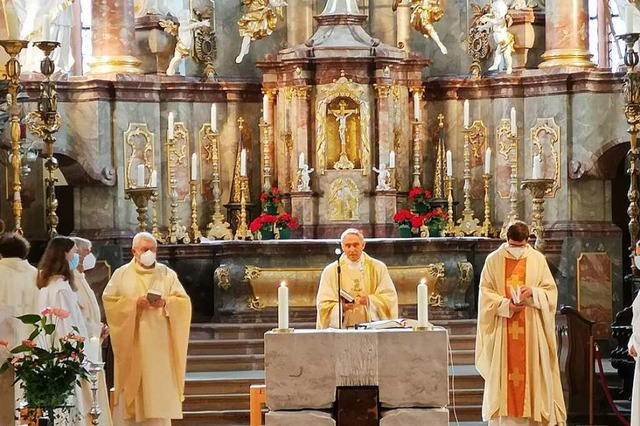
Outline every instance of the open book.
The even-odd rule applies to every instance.
[[[346,301],[348,303],[353,303],[355,300],[355,298],[343,289],[340,289],[340,297]]]
[[[376,329],[406,328],[412,328],[418,325],[418,321],[413,319],[408,319],[398,318],[400,319],[380,320],[374,321],[356,324],[355,329],[369,329],[371,330]]]

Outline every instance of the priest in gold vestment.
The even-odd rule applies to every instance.
[[[349,303],[341,296],[340,301],[343,314],[342,326],[346,328],[361,322],[373,321],[383,319],[394,319],[398,317],[398,300],[396,290],[384,263],[367,255],[364,251],[365,243],[363,235],[359,230],[351,228],[344,231],[341,237],[341,244],[343,253],[339,259],[325,267],[321,275],[317,299],[317,321],[316,325],[318,329],[333,328],[340,328],[340,315],[338,291],[338,263],[340,267],[340,275],[341,289],[353,298],[353,302]]]
[[[482,419],[492,425],[562,425],[566,423],[566,411],[561,385],[556,348],[555,317],[558,293],[555,282],[543,254],[528,245],[529,227],[523,222],[516,221],[507,227],[507,242],[487,257],[480,279],[477,332],[475,356],[477,369],[485,381],[482,410]]]
[[[119,268],[115,271],[103,294],[103,300],[115,358],[115,405],[113,413],[113,424],[120,426],[144,425],[149,426],[163,426],[171,424],[171,419],[182,419],[187,349],[191,317],[191,302],[175,272],[166,266],[156,262],[157,243],[151,234],[143,232],[133,237],[132,252],[134,257],[130,263]]]

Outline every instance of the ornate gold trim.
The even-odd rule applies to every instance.
[[[141,161],[145,167],[146,175],[145,186],[149,186],[151,174],[153,170],[154,160],[155,138],[154,133],[150,132],[146,123],[129,123],[128,129],[124,132],[123,143],[123,147],[125,162],[124,166],[125,182],[125,189],[134,188],[138,188],[137,183],[133,182],[131,169],[135,166]],[[144,142],[144,146],[140,147],[136,141],[140,137]],[[139,149],[143,155],[137,155]],[[134,164],[135,159],[139,161]]]
[[[261,268],[254,265],[246,265],[245,267],[244,280],[246,282],[250,282],[260,276],[262,272]]]
[[[230,274],[228,266],[220,266],[215,270],[214,275],[215,279],[219,288],[223,290],[229,290],[231,286],[230,279]]]
[[[496,130],[496,145],[498,149],[497,155],[501,155],[505,160],[507,165],[511,167],[514,163],[517,169],[518,157],[518,152],[517,139],[514,140],[511,136],[510,127],[510,119],[502,118]],[[499,185],[496,184],[496,190],[499,197],[505,199],[510,198],[510,188],[505,192],[500,192]],[[502,178],[499,175],[498,178]]]
[[[543,172],[542,178],[549,178],[555,180],[554,185],[545,192],[545,198],[555,198],[556,193],[561,186],[560,177],[560,171],[561,167],[560,160],[560,153],[561,149],[560,138],[560,128],[555,122],[554,117],[548,118],[537,118],[535,123],[530,132],[532,144],[532,152],[531,159],[535,155],[540,155],[543,159],[547,153],[553,158],[553,177],[544,172],[549,169],[546,166],[546,162],[543,162]],[[550,135],[548,139],[540,138],[543,133]]]
[[[187,183],[190,178],[189,162],[190,160],[190,153],[189,132],[183,122],[174,122],[174,132],[173,147],[167,147],[167,154],[168,168],[174,170],[174,174],[177,181],[175,189],[177,193],[177,202],[186,202],[189,196],[189,189]],[[167,175],[167,187],[172,189],[171,180],[171,176]],[[179,174],[183,177],[184,181],[179,180]]]
[[[392,86],[391,85],[381,84],[374,84],[374,88],[376,89],[377,93],[377,97],[380,99],[384,99],[388,98],[391,91]]]

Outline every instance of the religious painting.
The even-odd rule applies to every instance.
[[[510,119],[502,119],[496,130],[496,143],[497,151],[495,157],[494,180],[496,184],[496,190],[499,197],[505,199],[510,197],[510,192],[511,186],[510,182],[512,171],[517,175],[518,152],[517,139],[510,139]]]
[[[360,219],[359,206],[360,193],[356,184],[352,179],[346,178],[340,178],[333,181],[330,186],[329,196],[330,216],[330,221],[356,221]]]
[[[485,152],[487,147],[487,130],[482,120],[474,120],[465,137],[468,144],[469,154],[469,164],[471,179],[470,195],[472,199],[484,199],[484,181],[483,177]]]
[[[532,162],[535,155],[539,155],[542,162],[542,179],[554,179],[554,185],[545,192],[545,197],[553,198],[560,187],[560,128],[555,122],[554,117],[549,118],[538,118],[535,124],[531,129],[531,134],[532,148],[531,157],[528,161],[529,170],[533,169]]]
[[[187,201],[189,194],[190,166],[189,168],[190,155],[189,134],[183,122],[176,122],[174,125],[174,138],[172,142],[167,144],[168,171],[167,176],[167,181],[168,193],[172,199],[174,196],[178,202],[183,202]]]
[[[597,339],[607,339],[610,335],[610,325],[612,321],[612,264],[611,260],[606,252],[582,252],[577,260],[577,309],[587,318],[596,322],[594,326],[594,337]]]
[[[148,186],[150,185],[151,174],[154,169],[154,134],[149,131],[146,123],[130,123],[127,130],[124,133],[124,161],[125,189]],[[145,170],[142,174],[140,170]]]

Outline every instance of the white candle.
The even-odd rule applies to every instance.
[[[48,14],[44,14],[42,17],[42,40],[45,41],[50,41],[50,18]]]
[[[197,161],[198,161],[196,153],[192,153],[191,160],[191,180],[195,182],[198,178],[198,165]]]
[[[514,137],[517,133],[517,126],[516,115],[516,111],[514,107],[512,107],[510,113],[510,132]]]
[[[491,148],[488,147],[485,152],[485,156],[484,171],[485,174],[489,174],[490,172],[491,152]]]
[[[269,104],[269,97],[267,94],[263,94],[263,121],[266,123],[270,123]]]
[[[389,168],[395,168],[395,161],[396,159],[395,154],[395,153],[392,149],[389,154]]]
[[[93,335],[89,340],[85,340],[85,354],[87,359],[91,362],[96,363],[100,362],[100,355],[99,357],[100,349],[100,338]]]
[[[463,114],[463,125],[465,128],[469,127],[470,116],[469,107],[469,101],[468,99],[464,101],[463,106],[464,113]]]
[[[140,163],[137,167],[137,182],[136,186],[139,187],[143,187],[145,184],[145,165]]]
[[[170,140],[174,138],[174,116],[173,112],[169,112],[168,117],[168,139],[170,139]]]
[[[217,132],[217,107],[215,103],[213,103],[212,105],[211,103],[210,116],[210,124],[212,132]]]
[[[153,170],[151,174],[150,181],[150,187],[157,187],[157,171],[155,170]]]
[[[285,281],[282,281],[278,290],[278,329],[289,329],[289,303],[288,288]]]
[[[634,5],[632,4],[628,4],[627,3],[625,12],[626,32],[629,33],[633,33],[634,31],[634,15],[633,11]]]
[[[414,92],[414,116],[416,121],[421,121],[420,94],[419,92]]]
[[[246,149],[243,148],[241,152],[240,161],[240,176],[245,176],[247,175],[246,168],[247,157],[246,156]]]
[[[299,155],[299,162],[298,166],[301,170],[304,167],[305,163],[305,157],[303,152],[302,151]]]
[[[542,160],[540,155],[534,155],[533,157],[532,178],[533,179],[541,179],[542,177]]]
[[[452,175],[452,155],[450,150],[447,150],[446,155],[446,170],[447,176],[451,177]]]
[[[426,280],[427,279],[423,278],[420,283],[417,287],[417,303],[418,325],[420,327],[427,327],[428,323],[428,288],[426,284]]]

